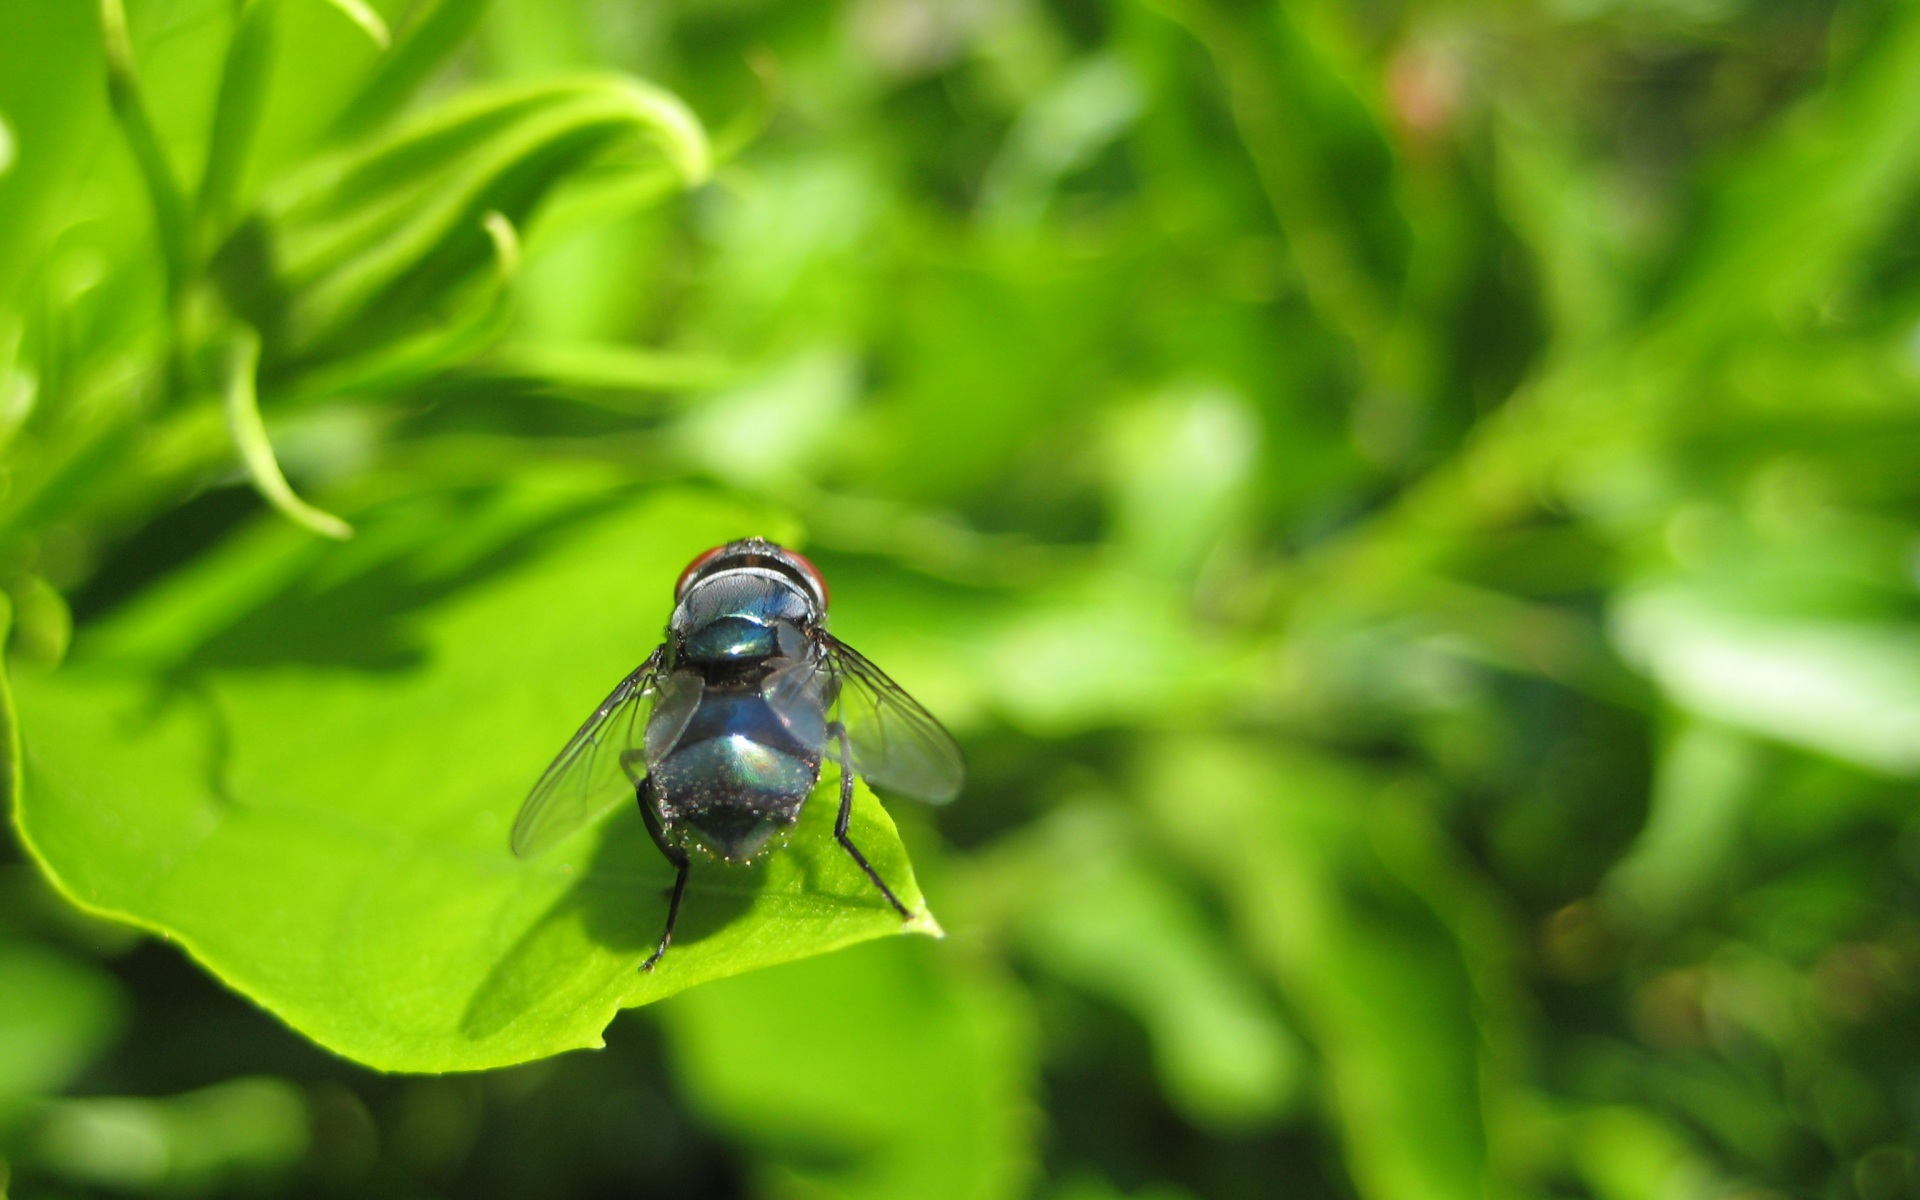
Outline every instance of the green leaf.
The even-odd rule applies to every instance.
[[[1136,1018],[1152,1042],[1156,1068],[1168,1098],[1203,1129],[1229,1133],[1269,1123],[1301,1098],[1306,1058],[1297,1038],[1259,992],[1251,973],[1201,907],[1149,861],[1130,813],[1115,802],[1081,801],[1064,805],[1025,835],[1005,841],[976,874],[976,889],[1013,929],[1037,966],[1120,1006]]]
[[[1712,200],[1712,217],[1697,234],[1695,248],[1666,305],[1658,332],[1669,341],[1707,346],[1744,335],[1750,326],[1777,323],[1780,314],[1816,308],[1850,273],[1863,273],[1862,254],[1893,222],[1920,175],[1920,11],[1898,5],[1872,37],[1860,58],[1808,98],[1732,169]]]
[[[762,1194],[960,1200],[1024,1196],[1032,1155],[1030,1126],[1024,1111],[1029,1032],[1017,992],[924,946],[895,941],[734,979],[678,997],[660,1010],[687,1087],[704,1114],[761,1150]]]
[[[67,1085],[108,1042],[120,1023],[122,1002],[113,980],[103,972],[33,944],[0,941],[0,1131],[15,1119],[25,1104]]]
[[[484,367],[498,374],[523,378],[573,393],[628,392],[668,392],[719,387],[741,381],[742,368],[715,357],[672,353],[608,343],[554,343],[532,342],[502,346]]]
[[[36,1167],[71,1182],[122,1192],[210,1194],[235,1177],[257,1181],[291,1168],[308,1148],[314,1122],[300,1089],[289,1081],[268,1077],[239,1078],[172,1097],[91,1097],[61,1100],[48,1105],[36,1125],[29,1152]]]
[[[234,33],[228,45],[206,156],[195,203],[196,215],[202,237],[221,234],[235,204],[263,110],[274,51],[279,0],[248,0],[236,13]]]
[[[1833,618],[1821,614],[1756,611],[1758,605],[1732,600],[1716,589],[1681,582],[1641,586],[1617,598],[1611,620],[1613,638],[1627,659],[1645,670],[1676,705],[1709,719],[1893,775],[1910,776],[1920,772],[1920,632],[1898,620]]]
[[[504,333],[515,310],[513,284],[518,277],[522,253],[517,231],[504,215],[490,210],[480,221],[492,247],[494,269],[490,280],[441,326],[429,328],[367,354],[337,362],[301,380],[300,390],[304,398],[368,391],[397,390],[426,380],[493,344]]]
[[[305,501],[295,493],[280,468],[258,406],[255,378],[259,353],[258,337],[250,331],[241,331],[229,346],[223,384],[229,428],[245,469],[256,490],[281,513],[303,527],[324,536],[345,540],[353,534],[351,525]]]
[[[471,31],[485,10],[485,0],[440,0],[408,22],[389,52],[383,56],[358,93],[335,121],[333,134],[343,139],[370,130],[402,107],[406,101]]]
[[[660,934],[671,875],[632,808],[530,862],[508,853],[508,828],[530,782],[608,689],[659,641],[676,572],[699,550],[752,531],[791,539],[786,521],[713,498],[679,493],[627,499],[576,473],[466,493],[409,495],[358,513],[353,543],[323,543],[277,523],[260,527],[79,644],[66,670],[19,679],[29,771],[17,818],[26,844],[61,889],[83,907],[166,934],[228,983],[328,1048],[381,1069],[435,1071],[487,1068],[595,1044],[618,1007],[646,1003],[708,980],[906,930],[935,932],[891,821],[868,792],[859,790],[852,837],[920,918],[906,926],[832,838],[831,772],[785,848],[746,868],[696,861],[676,942],[653,974],[636,969]]]
[[[1457,880],[1418,880],[1400,823],[1423,820],[1400,805],[1381,803],[1382,781],[1310,753],[1256,751],[1224,741],[1186,739],[1163,744],[1148,800],[1160,830],[1193,865],[1216,879],[1253,960],[1272,972],[1321,1057],[1330,1099],[1356,1190],[1370,1200],[1422,1197],[1478,1200],[1500,1194],[1483,1095],[1495,1060],[1487,1053],[1472,962],[1449,924],[1439,896],[1463,891]],[[1497,947],[1497,930],[1480,930],[1480,953]]]
[[[0,114],[0,176],[4,176],[13,167],[17,154],[16,140],[10,125],[6,121],[4,114]]]
[[[123,0],[100,0],[100,13],[110,107],[133,156],[148,196],[165,269],[169,293],[176,298],[186,282],[191,256],[187,204],[148,106],[134,59]]]
[[[1238,131],[1299,269],[1299,282],[1321,318],[1376,358],[1369,369],[1404,385],[1403,353],[1393,349],[1392,289],[1404,238],[1392,188],[1355,192],[1352,177],[1391,169],[1384,133],[1338,61],[1339,55],[1315,13],[1305,7],[1244,7],[1203,0],[1156,0],[1152,7],[1188,28],[1216,65]]]
[[[25,575],[8,582],[6,592],[11,608],[11,625],[3,631],[9,649],[21,658],[49,666],[57,665],[65,655],[72,636],[72,615],[59,591],[39,575]]]
[[[391,43],[391,33],[386,23],[379,13],[363,0],[325,0],[358,28],[380,49],[387,49]]]
[[[1557,339],[1566,346],[1584,348],[1617,333],[1629,310],[1628,278],[1616,244],[1620,236],[1608,225],[1601,184],[1592,168],[1572,152],[1571,137],[1545,114],[1517,101],[1494,116],[1493,131],[1498,140],[1501,168],[1497,177],[1502,202],[1517,235],[1525,240],[1540,277],[1543,303]]]
[[[1628,855],[1610,870],[1603,889],[1610,917],[1655,931],[1671,929],[1693,912],[1738,860],[1738,844],[1766,764],[1754,740],[1710,722],[1691,721],[1674,730],[1659,759],[1646,822]]]
[[[711,152],[698,119],[675,97],[642,81],[620,76],[592,76],[538,84],[486,89],[430,111],[378,139],[316,162],[271,192],[260,213],[228,238],[213,266],[229,304],[261,332],[270,365],[311,367],[394,344],[422,328],[440,326],[469,284],[500,257],[495,221],[522,228],[547,193],[580,170],[639,142],[653,151],[620,165],[670,176],[688,187],[703,182],[711,168]]]
[[[1572,1120],[1569,1141],[1574,1168],[1600,1200],[1654,1200],[1684,1189],[1704,1189],[1711,1180],[1710,1169],[1684,1133],[1648,1109],[1618,1106],[1584,1112]]]

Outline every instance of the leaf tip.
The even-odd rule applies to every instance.
[[[713,162],[712,149],[702,123],[683,102],[670,93],[637,80],[624,80],[625,93],[641,123],[651,128],[663,151],[687,188],[696,187],[706,182],[712,174]]]
[[[321,535],[342,541],[353,537],[353,528],[347,522],[304,501],[294,492],[280,468],[258,407],[255,374],[259,357],[259,338],[250,330],[243,330],[230,344],[225,393],[229,429],[245,469],[255,487],[271,506],[299,525]]]
[[[489,210],[482,219],[482,226],[492,245],[498,271],[503,282],[509,281],[517,275],[521,261],[521,242],[518,234],[510,219],[503,213],[497,210]]]
[[[389,28],[380,14],[362,0],[326,0],[337,10],[365,34],[379,50],[384,51],[390,48],[392,39]]]

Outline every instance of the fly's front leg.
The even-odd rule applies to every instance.
[[[829,724],[827,730],[829,737],[837,739],[840,751],[840,802],[835,829],[836,839],[890,903],[906,921],[911,919],[911,913],[879,875],[851,840],[848,831],[854,794],[852,761],[846,730],[842,723],[836,721]]]
[[[676,877],[671,893],[665,927],[654,952],[642,963],[641,970],[650,973],[667,949],[671,941],[689,874],[689,860],[684,849],[667,840],[654,799],[650,775],[638,775],[632,764],[643,759],[642,752],[630,750],[622,753],[620,760],[622,768],[634,782],[640,810],[649,833],[659,850],[676,867]]]

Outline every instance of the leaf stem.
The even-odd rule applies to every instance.
[[[106,67],[109,105],[134,157],[152,208],[164,264],[169,298],[177,305],[185,287],[191,257],[186,203],[150,115],[135,67],[123,0],[100,0],[102,39]]]
[[[228,46],[212,126],[208,153],[196,199],[195,224],[203,245],[213,245],[230,218],[245,172],[245,165],[261,118],[274,44],[274,28],[280,0],[245,0],[236,15],[234,32]]]
[[[356,95],[335,120],[329,138],[343,142],[370,131],[402,107],[405,102],[476,25],[484,9],[485,0],[441,0],[423,13],[408,22],[385,56],[376,65]]]

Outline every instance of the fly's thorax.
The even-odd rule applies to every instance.
[[[649,766],[657,766],[676,750],[718,737],[742,738],[816,761],[824,752],[831,677],[810,660],[778,657],[757,662],[723,677],[720,671],[684,666],[666,672],[656,686],[655,702],[644,732],[644,753]]]

